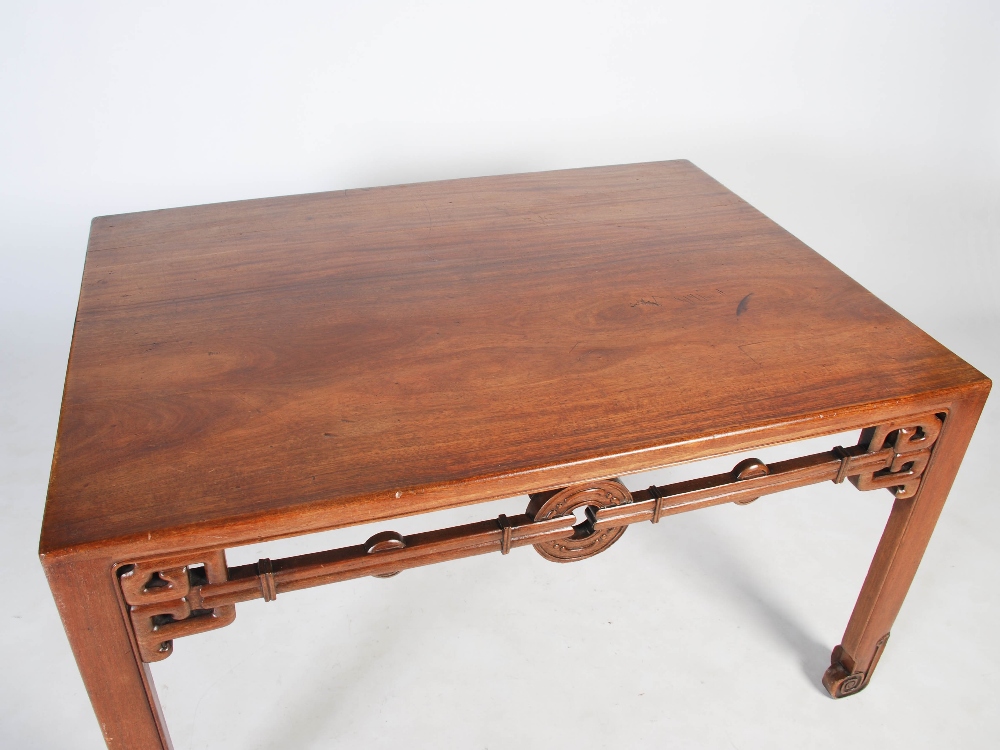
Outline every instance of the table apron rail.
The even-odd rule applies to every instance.
[[[502,551],[503,530],[496,519],[400,537],[406,546],[372,553],[364,544],[270,561],[277,594],[362,577],[384,575],[437,562]],[[632,493],[633,503],[601,509],[593,513],[595,530],[652,520],[659,501],[663,517],[724,503],[752,500],[763,495],[835,479],[843,460],[832,451],[772,464],[768,475],[738,480],[729,473]],[[229,568],[229,581],[205,585],[192,589],[193,606],[199,610],[263,597],[258,563]],[[536,522],[526,514],[508,517],[511,548],[533,545],[543,541],[574,537],[578,520],[572,515]],[[865,455],[861,462],[878,469],[884,468],[892,457],[891,448],[878,454]],[[651,492],[659,492],[660,498],[651,498]]]
[[[268,601],[291,591],[367,576],[390,577],[406,569],[492,552],[509,553],[510,549],[531,545],[546,559],[566,563],[592,556],[613,544],[630,524],[649,521],[657,524],[663,517],[725,503],[747,504],[764,495],[827,481],[842,482],[847,478],[861,490],[887,488],[899,499],[914,496],[942,422],[940,415],[924,415],[899,423],[865,429],[858,445],[767,464],[752,458],[739,462],[731,472],[630,492],[617,480],[599,480],[529,496],[531,500],[526,513],[404,536],[390,531],[378,533],[363,544],[227,568],[223,550],[177,566],[172,559],[123,566],[120,581],[144,661],[158,661],[171,653],[173,638],[227,625],[235,616],[235,604],[261,597]]]

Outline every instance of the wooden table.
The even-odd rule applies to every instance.
[[[990,388],[989,380],[688,161],[676,161],[333,192],[96,218],[92,226],[40,543],[40,555],[107,744],[112,748],[163,748],[171,746],[147,664],[169,656],[175,639],[234,623],[238,602],[282,595],[300,588],[530,545],[549,560],[567,562],[592,556],[618,540],[629,525],[719,503],[745,503],[772,492],[827,480],[890,490],[897,498],[852,617],[823,682],[835,698],[866,686],[938,517]],[[357,546],[228,568],[226,547],[381,520],[530,493],[526,514],[403,537],[386,531]],[[615,477],[732,452],[745,458],[730,473],[630,493]],[[745,456],[759,447],[862,428],[860,444],[770,465]]]

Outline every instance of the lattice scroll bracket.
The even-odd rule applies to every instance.
[[[885,465],[878,469],[869,468],[850,477],[850,481],[860,490],[889,489],[899,499],[913,498],[916,494],[923,474],[931,458],[931,450],[941,431],[944,421],[936,414],[927,414],[894,421],[863,430],[860,444],[867,444],[866,455],[884,454],[886,458]]]
[[[210,631],[232,623],[236,615],[235,604],[204,608],[201,603],[201,586],[226,582],[228,570],[224,551],[220,550],[197,555],[131,564],[119,569],[119,580],[142,661],[153,662],[167,658],[172,652],[174,638]]]

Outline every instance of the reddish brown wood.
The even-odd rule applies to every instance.
[[[119,591],[112,560],[96,558],[61,562],[45,561],[45,572],[107,745],[111,750],[154,749],[170,750],[172,746],[148,667],[141,659]]]
[[[400,570],[498,550],[507,555],[512,548],[532,544],[545,559],[563,563],[585,559],[604,551],[622,536],[628,524],[651,520],[655,523],[665,510],[676,513],[727,502],[746,505],[763,495],[827,480],[839,483],[848,476],[862,489],[887,488],[898,497],[910,497],[918,487],[928,461],[915,459],[929,457],[940,426],[937,415],[916,416],[891,430],[883,426],[864,431],[860,445],[778,462],[769,467],[755,457],[739,462],[731,472],[631,493],[618,481],[601,480],[532,495],[526,513],[513,519],[500,514],[495,527],[488,521],[406,536],[390,531],[380,532],[359,546],[343,548],[227,569],[222,554],[199,556],[206,561],[204,569],[179,568],[176,558],[129,565],[120,576],[124,598],[130,607],[141,660],[148,662],[168,657],[173,643],[165,639],[200,633],[233,622],[233,604],[261,597],[270,602],[282,592],[370,575],[383,578],[397,575]],[[869,673],[845,674],[837,656],[827,679],[849,680],[835,692],[835,698],[864,686]],[[586,508],[586,521],[578,523],[573,511]]]
[[[373,554],[393,549],[400,549],[406,547],[406,543],[404,538],[396,532],[389,531],[377,534],[370,538],[364,545],[366,554]],[[376,574],[376,577],[387,578],[397,575],[400,571],[395,571]]]
[[[129,564],[118,571],[123,600],[128,609],[141,661],[149,663],[167,658],[172,653],[172,639],[214,630],[232,623],[236,616],[235,607],[223,605],[208,608],[192,602],[191,589],[199,585],[225,582],[229,576],[224,551],[214,551],[196,555],[188,554],[175,558]],[[270,592],[265,588],[262,592],[266,599]]]
[[[114,543],[150,553],[210,547],[376,520],[573,484],[583,476],[608,477],[760,444],[884,421],[859,414],[876,405],[913,412],[901,399],[976,383],[983,377],[815,253],[686,161],[422,184],[195,207],[95,219],[87,256],[42,537],[42,550],[51,554]]]
[[[758,459],[754,458],[748,458],[737,465],[731,473],[734,479],[742,480],[757,477],[765,476],[770,473],[768,467]],[[745,499],[735,500],[736,504],[745,505],[755,501],[758,497],[752,497]],[[842,460],[838,473],[842,470],[846,475],[848,461]]]
[[[987,385],[967,391],[962,397],[954,399],[942,413],[946,415],[939,437],[926,461],[926,467],[916,486],[910,485],[897,492],[892,511],[841,644],[834,649],[831,666],[824,675],[823,683],[834,698],[856,693],[867,686],[933,531],[988,395]],[[901,429],[896,445],[909,443],[919,451],[925,438]],[[875,430],[872,447],[879,446],[886,433]]]
[[[885,426],[884,441],[896,441],[915,415],[948,414],[923,487],[904,486],[837,660],[846,672],[869,674],[878,643],[896,614],[989,388],[989,381],[804,245],[688,162],[666,162],[297,196],[94,219],[89,245],[39,549],[109,746],[159,749],[168,743],[141,658],[163,633],[207,626],[155,619],[111,573],[117,565],[154,563],[167,586],[184,584],[177,569],[242,544],[523,494],[537,494],[696,459],[847,430]],[[724,474],[660,499],[650,492],[596,513],[595,531],[725,502],[799,485],[784,476],[751,478],[744,487],[722,489]],[[345,575],[343,552],[312,557],[325,572],[262,562],[249,577],[204,584],[264,598]],[[559,516],[524,529],[491,521],[473,534],[493,549],[548,542],[573,532]],[[851,455],[871,471],[858,485],[883,486],[885,471],[920,473],[922,457],[894,467],[895,442],[869,456]],[[468,541],[441,531],[423,536],[425,563],[469,555]],[[417,541],[407,536],[405,548],[359,553],[379,573],[393,573]],[[202,606],[220,624],[232,597]]]
[[[585,509],[588,519],[573,527],[571,535],[534,544],[536,551],[545,559],[556,562],[571,562],[591,557],[605,550],[617,541],[626,530],[626,525],[597,527],[598,517],[596,510],[632,503],[633,497],[619,480],[599,480],[573,486],[554,493],[543,493],[531,495],[526,514],[534,521],[542,521],[562,517],[573,516],[575,510]]]

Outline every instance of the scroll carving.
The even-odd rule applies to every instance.
[[[832,697],[840,698],[859,692],[867,686],[889,638],[888,632],[877,641],[873,657],[867,669],[863,671],[849,671],[842,662],[845,657],[843,648],[839,645],[834,649],[831,660],[831,665],[823,676],[823,683]]]
[[[230,624],[236,618],[235,604],[206,608],[200,606],[200,589],[201,585],[222,583],[227,580],[227,566],[224,551],[217,551],[186,559],[173,559],[139,563],[123,567],[119,572],[119,582],[129,613],[142,662],[154,662],[167,658],[172,652],[174,638],[208,631]]]
[[[388,530],[370,537],[364,544],[273,561],[266,559],[229,569],[222,551],[138,563],[121,568],[119,579],[142,660],[155,662],[171,655],[173,638],[212,630],[234,621],[236,603],[260,598],[273,602],[279,593],[365,576],[389,577],[413,567],[495,551],[504,555],[521,546],[532,546],[547,560],[564,563],[589,558],[615,544],[630,524],[647,521],[657,523],[664,517],[725,503],[747,504],[769,494],[824,481],[842,482],[848,479],[861,490],[887,488],[899,499],[915,497],[944,422],[937,414],[924,414],[864,429],[859,444],[768,464],[754,458],[744,459],[728,472],[630,492],[618,479],[596,480],[531,495],[526,513],[406,536]],[[875,662],[864,672],[855,671],[851,661],[836,651],[826,681],[832,692],[844,696],[863,688]],[[881,640],[875,655],[876,661],[885,642]]]
[[[915,495],[931,455],[931,449],[938,437],[943,423],[935,413],[884,424],[862,432],[861,444],[867,440],[866,454],[871,455],[884,453],[886,457],[885,466],[876,470],[869,469],[850,477],[850,481],[860,490],[889,489],[899,499],[911,498]]]

